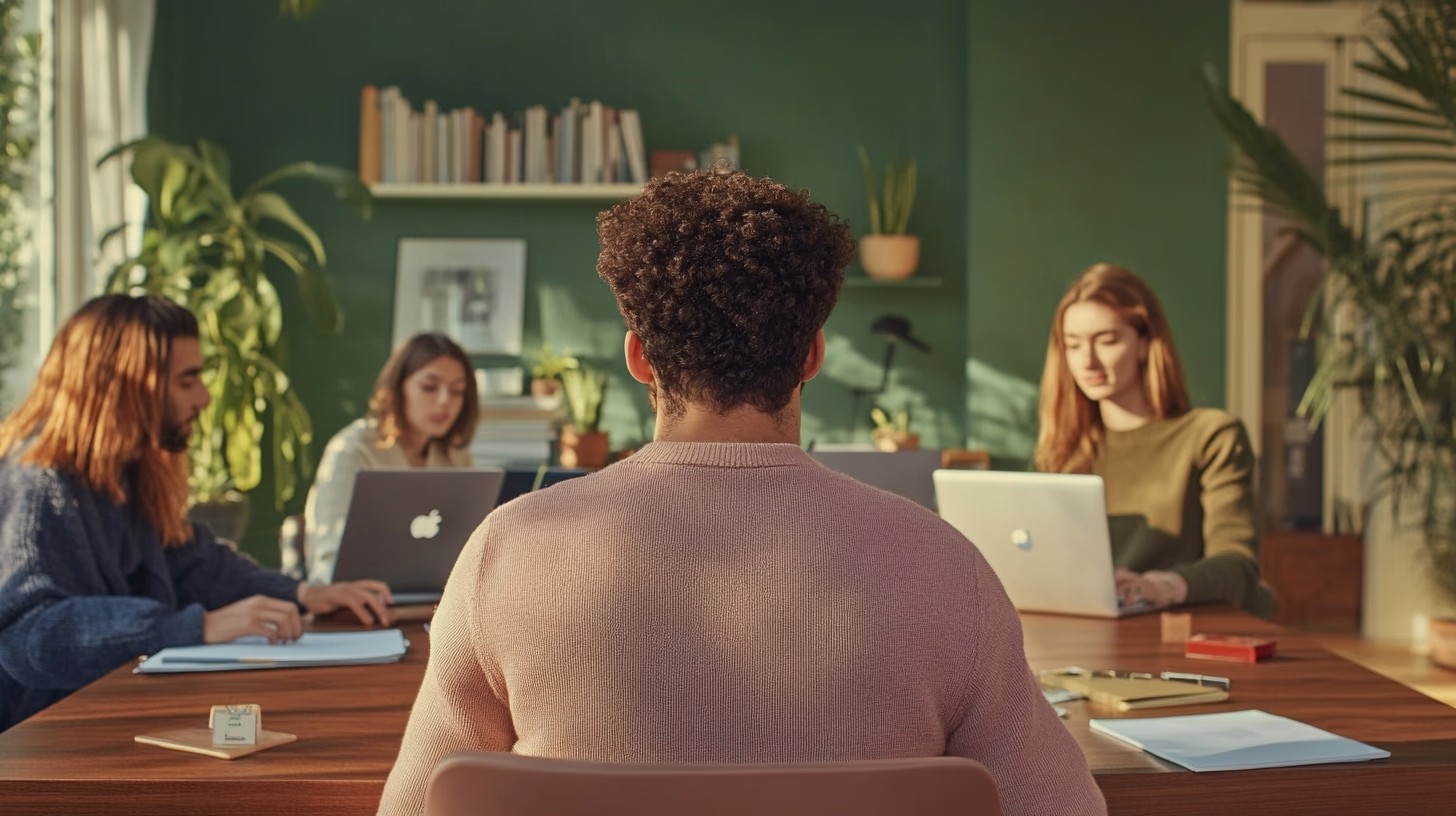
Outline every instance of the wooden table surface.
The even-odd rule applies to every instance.
[[[1396,816],[1456,813],[1456,710],[1325,651],[1308,638],[1233,611],[1205,607],[1193,609],[1193,632],[1269,636],[1278,640],[1276,657],[1254,664],[1183,658],[1182,645],[1160,643],[1160,615],[1147,615],[1115,622],[1028,613],[1022,616],[1029,661],[1036,670],[1068,666],[1129,671],[1177,671],[1222,676],[1232,680],[1231,697],[1226,702],[1121,713],[1084,701],[1061,704],[1069,711],[1067,725],[1083,749],[1113,814],[1279,814],[1378,814]],[[1088,718],[1168,716],[1223,712],[1256,709],[1301,721],[1391,751],[1392,757],[1384,761],[1194,774],[1089,729]]]
[[[131,663],[0,735],[0,813],[6,816],[146,813],[169,814],[251,814],[255,816],[373,814],[393,763],[428,658],[428,637],[419,623],[400,625],[411,646],[401,663],[364,666],[135,675]],[[212,704],[257,702],[262,708],[264,729],[295,734],[299,741],[235,760],[225,760],[135,743],[136,735],[205,724]]]
[[[1044,615],[1023,615],[1029,660],[1036,669],[1073,665],[1094,669],[1189,671],[1232,678],[1232,698],[1224,703],[1116,714],[1083,701],[1068,703],[1068,727],[1081,745],[1114,814],[1367,814],[1451,814],[1456,807],[1456,710],[1324,651],[1311,641],[1235,612],[1194,609],[1194,632],[1271,635],[1279,639],[1279,656],[1256,665],[1184,659],[1180,646],[1160,643],[1157,614],[1117,622]],[[140,813],[372,814],[393,760],[428,655],[427,639],[418,623],[402,626],[413,646],[403,663],[371,666],[138,676],[126,666],[0,736],[0,812],[7,815]],[[1088,729],[1087,718],[1208,713],[1251,708],[1288,716],[1392,751],[1389,761],[1194,775]],[[297,734],[299,741],[232,762],[137,744],[134,735],[205,723],[210,705],[229,702],[259,703],[267,729]]]

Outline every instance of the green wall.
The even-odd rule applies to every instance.
[[[911,405],[926,445],[959,445],[964,438],[966,258],[966,5],[952,0],[922,0],[887,11],[883,3],[851,0],[833,5],[744,0],[727,7],[648,0],[593,4],[555,0],[507,4],[428,0],[329,0],[313,18],[300,22],[280,18],[273,2],[159,0],[149,103],[152,131],[177,141],[209,137],[231,151],[235,181],[248,181],[282,163],[302,159],[356,166],[359,87],[367,83],[399,85],[412,100],[511,112],[536,103],[558,106],[573,96],[641,110],[648,148],[698,147],[738,132],[747,169],[804,188],[856,224],[863,223],[864,201],[855,147],[863,143],[880,160],[907,153],[920,161],[921,191],[911,225],[924,241],[920,274],[941,279],[938,288],[848,288],[828,326],[831,354],[824,375],[807,389],[804,439],[834,441],[850,435],[846,383],[875,384],[883,346],[867,328],[884,311],[905,314],[934,352],[900,351],[889,406]],[[368,388],[390,348],[396,243],[401,236],[523,237],[528,243],[527,349],[547,340],[590,356],[613,373],[607,423],[616,445],[641,443],[651,432],[644,399],[620,363],[621,322],[605,285],[594,276],[596,203],[379,201],[369,224],[328,196],[301,185],[291,190],[303,215],[318,227],[329,251],[329,272],[347,316],[343,337],[321,337],[309,329],[286,285],[291,371],[319,432],[315,448],[363,410]],[[247,548],[265,560],[275,561],[277,520],[266,484],[256,497]]]
[[[847,384],[873,385],[884,347],[867,327],[882,312],[906,314],[934,351],[900,350],[886,405],[911,407],[926,444],[987,446],[1010,465],[1030,452],[1035,399],[1050,314],[1066,283],[1094,260],[1118,261],[1145,275],[1166,302],[1198,403],[1222,404],[1224,351],[1225,151],[1204,108],[1197,77],[1204,61],[1227,70],[1228,6],[1223,0],[1107,0],[1095,4],[1069,0],[919,0],[895,5],[855,0],[833,5],[742,0],[730,9],[646,0],[608,5],[546,0],[528,4],[461,3],[444,0],[331,0],[305,22],[282,19],[270,3],[159,1],[151,89],[152,130],[173,139],[212,138],[232,151],[237,180],[299,158],[355,166],[359,87],[397,83],[412,100],[508,111],[580,97],[641,110],[648,147],[699,147],[736,131],[748,170],[803,187],[852,222],[863,223],[864,201],[854,147],[862,143],[880,160],[907,153],[920,161],[921,191],[912,225],[924,243],[920,276],[939,278],[939,286],[848,288],[829,325],[830,353],[825,375],[807,390],[804,440],[837,441],[851,437]],[[380,201],[369,224],[326,195],[301,186],[292,191],[330,248],[330,273],[348,317],[343,337],[322,337],[308,329],[287,286],[292,373],[317,422],[317,445],[363,410],[368,387],[389,349],[397,240],[407,236],[519,237],[528,241],[527,349],[546,339],[592,357],[613,374],[607,421],[617,446],[640,443],[651,433],[645,402],[619,362],[622,323],[596,274],[593,203]],[[278,514],[266,499],[256,502],[248,549],[271,561]]]
[[[967,411],[970,441],[1010,458],[1029,454],[1034,434],[1034,403],[1052,311],[1069,281],[1092,262],[1111,261],[1130,267],[1148,280],[1166,306],[1196,403],[1217,406],[1224,402],[1226,148],[1203,103],[1199,72],[1206,61],[1226,74],[1229,34],[1226,0],[1098,0],[1039,0],[1035,2],[971,2],[967,23],[969,85],[967,115],[969,138],[967,248],[968,262],[969,381]]]

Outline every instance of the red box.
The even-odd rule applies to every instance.
[[[1265,638],[1210,634],[1196,634],[1185,642],[1185,657],[1192,658],[1254,663],[1272,656],[1275,651],[1276,641]]]

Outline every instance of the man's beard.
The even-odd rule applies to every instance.
[[[164,421],[160,439],[160,444],[163,449],[175,453],[185,453],[188,448],[190,434],[187,423],[177,423],[168,419]]]

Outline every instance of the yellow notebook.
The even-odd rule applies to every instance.
[[[1228,699],[1229,693],[1222,689],[1187,682],[1139,677],[1135,678],[1049,672],[1041,672],[1040,681],[1044,687],[1060,688],[1081,694],[1095,703],[1111,707],[1119,711],[1218,702]]]

